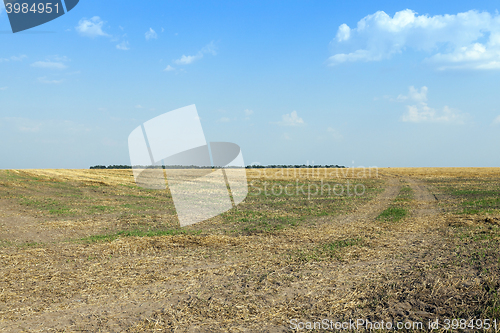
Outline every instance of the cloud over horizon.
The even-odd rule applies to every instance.
[[[294,110],[289,114],[282,115],[282,121],[278,123],[279,125],[284,126],[298,126],[303,125],[305,124],[304,120],[300,117],[298,116],[297,111]]]
[[[444,106],[442,112],[428,106],[427,101],[427,95],[428,89],[425,85],[420,89],[420,93],[414,86],[409,86],[409,96],[399,95],[397,99],[399,101],[404,101],[413,102],[416,104],[406,105],[407,111],[400,119],[404,122],[423,123],[421,122],[442,123],[452,123],[463,124],[465,120],[466,115],[457,110],[451,108],[447,106]]]
[[[335,48],[346,48],[349,52],[341,52],[334,54],[328,60],[329,65],[333,66],[348,62],[361,62],[379,61],[390,58],[397,54],[403,53],[411,49],[424,52],[427,56],[424,61],[434,66],[439,70],[460,69],[485,70],[492,69],[500,69],[500,17],[498,13],[493,14],[472,10],[461,13],[430,16],[426,14],[420,15],[409,8],[395,13],[392,18],[382,10],[361,19],[357,24],[356,28],[351,28],[345,23],[339,26],[336,36],[331,43]]]

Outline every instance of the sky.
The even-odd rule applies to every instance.
[[[0,169],[45,168],[88,168],[94,165],[130,164],[127,136],[137,127],[156,116],[195,103],[207,141],[233,142],[240,146],[246,164],[293,164],[396,167],[500,167],[500,17],[496,3],[491,1],[309,1],[176,1],[81,0],[72,11],[46,24],[13,35],[4,6],[0,5]]]

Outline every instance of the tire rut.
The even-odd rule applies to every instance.
[[[389,206],[399,193],[402,186],[398,178],[388,177],[388,183],[384,191],[376,197],[368,202],[356,208],[354,212],[349,213],[332,217],[324,217],[312,219],[315,229],[315,237],[308,237],[304,236],[311,233],[311,228],[307,227],[308,228],[288,229],[280,235],[286,239],[286,242],[290,242],[293,238],[297,237],[301,239],[305,238],[310,240],[311,243],[323,242],[333,236],[341,234],[349,228],[356,228],[361,225],[371,227],[377,216]],[[295,235],[291,239],[290,235]]]
[[[392,200],[397,196],[400,191],[401,187],[399,180],[394,178],[388,178],[388,187],[376,198],[365,205],[361,207],[355,212],[351,214],[347,215],[340,216],[335,218],[335,224],[341,224],[352,223],[358,221],[366,221],[373,220],[384,210],[388,207]]]
[[[411,178],[404,179],[409,183],[411,188],[413,189],[416,202],[416,207],[412,214],[416,217],[436,215],[442,211],[437,206],[437,199],[427,188],[422,182]]]

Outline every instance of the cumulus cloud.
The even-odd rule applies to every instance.
[[[182,57],[176,60],[173,62],[179,65],[187,65],[192,63],[203,58],[205,54],[210,54],[215,56],[217,54],[215,44],[211,42],[200,50],[196,55],[186,56],[187,55],[182,55]]]
[[[150,27],[149,31],[146,32],[145,35],[146,40],[155,39],[159,38],[158,37],[157,33],[151,28]]]
[[[289,114],[286,114],[282,116],[282,121],[278,123],[279,125],[284,126],[299,126],[305,124],[302,118],[298,116],[297,111],[293,111]]]
[[[429,107],[424,103],[423,105],[413,105],[407,106],[408,110],[406,114],[402,118],[403,121],[408,122],[413,122],[417,123],[424,122],[448,122],[463,123],[463,116],[456,111],[452,109],[447,106],[444,107],[442,112],[438,112],[438,111],[434,109]]]
[[[390,58],[396,54],[400,54],[411,49],[427,53],[426,62],[441,70],[454,69],[500,69],[500,17],[498,13],[493,15],[487,12],[470,11],[453,15],[421,15],[409,9],[394,13],[393,18],[382,11],[366,16],[359,21],[356,28],[351,28],[345,24],[340,25],[335,38],[332,42],[334,47],[350,49],[349,51],[336,53],[329,58],[329,65],[336,65],[347,62],[366,61],[378,61]]]
[[[422,103],[427,101],[427,95],[428,89],[425,85],[420,89],[420,93],[414,86],[410,86],[409,88],[409,92],[408,96],[402,95],[401,94],[395,99],[398,101],[402,101],[411,100],[417,102]]]
[[[168,66],[163,70],[168,72],[169,71],[173,71],[176,69],[170,65],[168,65]]]
[[[337,41],[340,42],[348,40],[350,37],[350,27],[345,24],[342,24],[339,28],[336,37]]]
[[[443,110],[439,111],[427,105],[427,96],[428,88],[424,86],[419,91],[412,86],[409,89],[409,96],[399,95],[397,99],[401,101],[415,102],[415,104],[406,106],[407,112],[402,116],[401,120],[405,122],[422,123],[422,122],[443,123],[464,123],[465,117],[466,115],[457,110],[455,110],[447,106],[444,106]]]
[[[93,38],[101,36],[109,37],[109,35],[102,30],[103,26],[105,22],[101,20],[99,16],[95,16],[90,19],[83,18],[79,22],[75,29],[80,35],[88,37]]]
[[[128,41],[124,41],[116,45],[116,47],[118,50],[122,50],[125,51],[130,50],[129,42]]]

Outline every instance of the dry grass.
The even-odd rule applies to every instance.
[[[406,177],[413,177],[422,179],[435,178],[479,178],[500,177],[500,168],[482,167],[483,168],[473,167],[469,168],[449,167],[445,167],[441,168],[380,168],[378,173]]]
[[[289,331],[291,318],[302,320],[365,318],[373,320],[426,320],[437,318],[499,318],[499,268],[500,214],[456,214],[464,198],[455,194],[481,191],[484,178],[496,185],[500,179],[498,169],[490,169],[479,174],[477,170],[379,169],[381,178],[360,180],[374,189],[364,198],[326,198],[322,199],[251,197],[238,210],[185,229],[185,233],[159,236],[126,237],[118,233],[125,230],[179,231],[171,215],[159,212],[166,207],[148,203],[168,201],[168,196],[138,189],[132,185],[130,172],[118,170],[30,170],[0,174],[0,193],[9,207],[1,207],[0,222],[15,221],[24,233],[1,232],[5,243],[1,249],[0,327],[7,331],[90,331],[94,332],[221,331]],[[23,206],[21,197],[55,199],[57,195],[77,193],[84,203],[74,216],[53,216],[41,207]],[[279,228],[262,228],[255,232],[245,232],[245,225],[256,227],[261,219],[294,218],[298,215],[297,224]],[[59,237],[48,237],[35,244],[8,239],[9,235],[41,232],[63,229]],[[390,206],[405,207],[410,214],[398,221],[376,218]],[[293,180],[295,176],[273,174],[271,178],[252,170],[248,178],[280,182]],[[95,212],[90,216],[82,216],[95,201],[115,209],[108,212]],[[136,201],[150,205],[148,209],[131,213],[125,205],[131,205]],[[309,215],[319,205],[330,213],[326,215]],[[301,181],[317,181],[314,176],[301,174]],[[249,211],[264,214],[251,221]],[[332,181],[344,184],[348,178],[334,177]],[[407,195],[402,188],[412,188],[412,196]],[[484,187],[491,195],[494,187]]]

